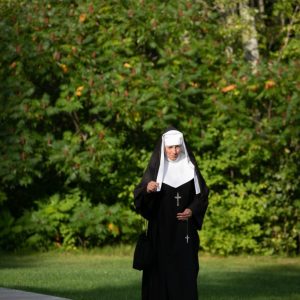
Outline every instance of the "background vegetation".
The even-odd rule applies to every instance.
[[[300,45],[300,8],[297,0],[255,1],[234,0],[148,1],[86,1],[82,0],[32,1],[0,0],[0,181],[0,249],[9,250],[26,247],[37,249],[87,247],[134,241],[141,227],[141,219],[132,211],[132,190],[139,181],[155,142],[164,128],[172,123],[184,132],[196,155],[201,170],[211,190],[210,203],[201,237],[202,249],[211,253],[230,254],[240,253],[289,254],[299,253],[300,235],[299,215],[300,203],[299,193]]]

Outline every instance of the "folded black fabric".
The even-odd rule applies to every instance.
[[[144,233],[141,233],[138,239],[135,249],[133,259],[133,268],[137,270],[144,270],[148,268],[151,264],[153,259],[154,254],[153,253],[153,249],[152,244],[149,238],[146,233],[147,232],[142,232]]]

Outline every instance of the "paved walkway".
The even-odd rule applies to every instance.
[[[0,300],[69,300],[71,299],[61,298],[53,296],[46,295],[28,292],[17,290],[4,288],[0,288]]]

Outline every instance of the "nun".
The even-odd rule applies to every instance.
[[[141,181],[134,191],[134,198],[136,211],[148,220],[148,235],[151,239],[155,255],[153,263],[147,269],[143,270],[142,285],[142,300],[198,300],[197,279],[199,268],[198,254],[199,246],[198,230],[201,230],[204,217],[208,204],[208,197],[209,191],[199,170],[194,156],[184,138],[182,133],[171,126],[166,130],[157,143]]]

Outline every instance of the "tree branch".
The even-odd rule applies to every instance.
[[[283,53],[287,46],[290,39],[290,35],[292,27],[295,21],[296,14],[297,14],[300,7],[299,5],[297,5],[291,19],[290,24],[287,25],[288,31],[287,29],[287,34],[283,45],[280,51],[279,56],[277,62],[278,62],[282,59]]]

